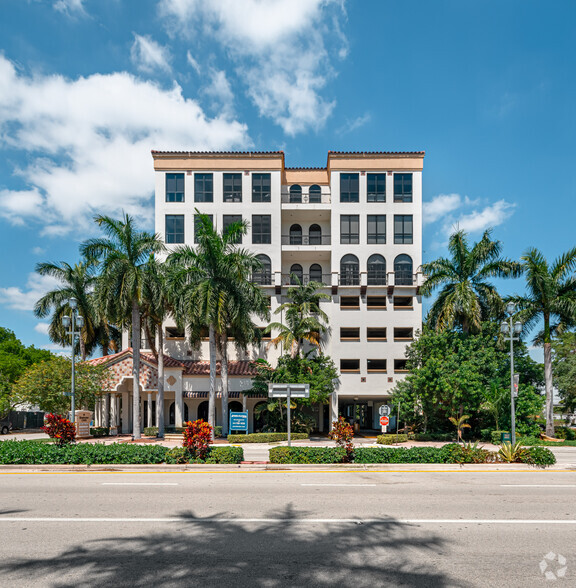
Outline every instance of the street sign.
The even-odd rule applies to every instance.
[[[519,379],[519,374],[514,374],[513,379],[513,387],[514,391],[513,395],[516,399],[518,397]]]
[[[379,421],[381,426],[387,426],[389,423],[389,417],[387,416],[381,416]]]
[[[230,411],[229,428],[230,430],[239,431],[243,431],[248,432],[248,412],[234,412]]]
[[[391,412],[390,406],[388,405],[381,405],[379,408],[379,412],[380,416],[389,416]]]
[[[268,395],[272,398],[284,397],[299,398],[309,398],[310,384],[286,384],[268,383]]]

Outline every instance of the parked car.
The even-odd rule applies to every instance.
[[[4,434],[8,434],[9,432],[12,428],[12,423],[7,419],[2,419],[4,420],[0,420],[0,433],[4,435]]]

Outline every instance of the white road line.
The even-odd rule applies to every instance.
[[[501,487],[515,487],[536,488],[576,488],[576,484],[502,484]]]
[[[543,519],[539,520],[525,519],[350,519],[335,519],[325,518],[321,519],[309,518],[290,519],[282,518],[201,518],[197,519],[184,517],[143,518],[81,517],[76,518],[66,517],[0,517],[0,522],[16,523],[25,522],[70,523],[158,523],[169,523],[228,524],[232,523],[301,524],[319,523],[326,524],[380,524],[384,525],[405,524],[429,524],[433,525],[452,524],[540,525],[558,524],[563,525],[576,525],[576,519]]]
[[[342,484],[334,483],[302,483],[301,486],[306,486],[335,487],[374,487],[378,484],[348,484],[340,483]]]
[[[134,482],[115,482],[113,483],[101,483],[101,485],[114,486],[175,486],[180,485],[177,483],[148,483],[140,482],[142,483]]]

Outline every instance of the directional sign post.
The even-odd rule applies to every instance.
[[[390,406],[388,405],[381,405],[379,408],[379,412],[380,416],[389,416],[391,412]]]
[[[290,402],[291,398],[309,398],[310,391],[309,384],[279,384],[269,383],[268,386],[269,398],[287,398],[287,423],[288,445],[290,448],[291,444],[291,409]]]

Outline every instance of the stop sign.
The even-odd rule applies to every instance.
[[[381,418],[380,416],[380,421],[379,421],[381,426],[387,426],[389,423],[389,417],[387,416],[382,416]]]

